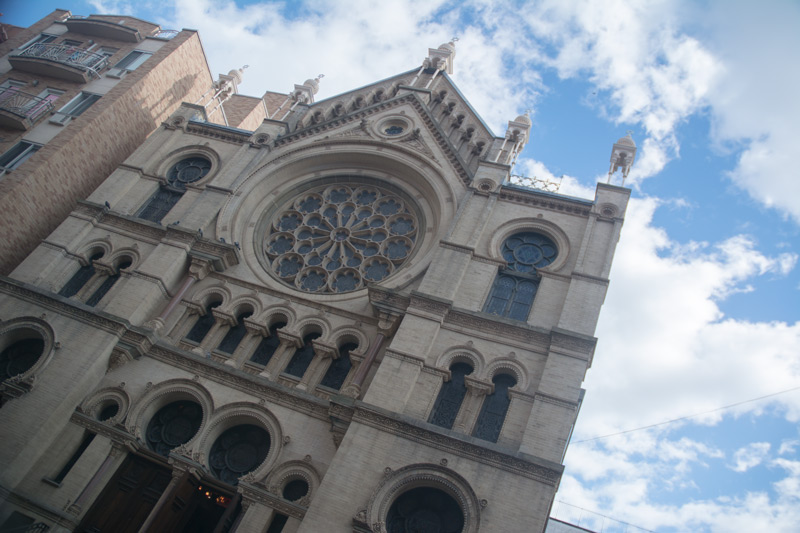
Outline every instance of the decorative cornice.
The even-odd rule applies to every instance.
[[[374,114],[385,111],[404,104],[409,104],[416,110],[421,120],[464,184],[468,185],[472,179],[472,174],[463,160],[439,126],[438,122],[433,119],[427,107],[416,93],[407,93],[396,97],[350,113],[350,114],[307,127],[277,139],[274,144],[276,148],[335,129],[355,121],[360,121]],[[385,147],[387,143],[372,141],[364,139],[359,142],[369,142]]]
[[[539,392],[534,394],[534,401],[539,401],[560,407],[575,411],[577,411],[579,403],[573,402],[559,398]]]
[[[425,365],[424,359],[410,354],[404,353],[394,349],[386,349],[384,357],[388,357],[410,363],[418,366],[422,369]]]
[[[306,512],[306,508],[289,501],[269,492],[266,487],[259,484],[240,481],[238,486],[244,500],[251,502],[263,503],[281,513],[302,520]]]
[[[483,445],[456,438],[442,433],[434,429],[429,429],[404,421],[361,404],[356,407],[352,422],[361,423],[385,432],[455,455],[462,457],[553,486],[557,486],[563,471],[563,466],[555,463],[548,465],[535,462],[498,450],[491,449],[488,441]],[[468,436],[470,440],[476,440]]]
[[[525,323],[511,324],[510,320],[483,313],[477,313],[461,309],[451,309],[444,320],[444,325],[463,327],[478,332],[482,332],[495,338],[500,337],[515,340],[527,344],[537,344],[546,348],[550,343],[550,337],[549,332],[538,328],[534,328]]]
[[[571,214],[588,218],[590,214],[592,206],[582,203],[572,203],[566,199],[555,198],[532,189],[526,190],[516,187],[503,186],[500,191],[499,198],[506,201],[536,207],[543,209]]]
[[[322,400],[296,389],[284,387],[276,383],[268,381],[258,376],[232,369],[229,365],[219,363],[160,342],[149,350],[145,356],[164,362],[173,366],[270,402],[302,412],[308,415],[321,420],[328,420],[328,403]]]
[[[82,303],[56,295],[49,291],[12,279],[0,276],[0,292],[22,299],[31,301],[43,307],[84,323],[92,325],[104,331],[121,337],[129,327],[129,323],[121,319],[114,319],[102,312],[89,307]]]
[[[240,144],[249,143],[252,136],[252,132],[238,132],[225,129],[215,125],[198,123],[190,120],[185,130],[188,133],[202,136],[228,142]]]

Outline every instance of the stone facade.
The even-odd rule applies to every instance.
[[[184,103],[120,165],[6,278],[0,278],[0,348],[7,359],[25,341],[32,356],[18,356],[17,372],[3,381],[0,414],[0,521],[30,519],[60,531],[99,531],[380,532],[439,526],[440,531],[543,531],[563,469],[562,460],[582,398],[581,384],[595,349],[594,331],[629,195],[628,189],[599,183],[593,202],[509,184],[511,163],[527,140],[531,124],[524,116],[511,121],[505,137],[495,137],[459,94],[449,77],[455,52],[448,43],[430,52],[423,67],[315,104],[316,80],[308,80],[289,95],[267,93],[263,99],[235,98],[228,112],[253,130],[229,128],[204,120],[204,107]]]

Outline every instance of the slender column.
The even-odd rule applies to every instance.
[[[465,376],[465,385],[467,389],[467,394],[464,400],[454,423],[453,429],[462,433],[471,434],[481,408],[485,396],[493,392],[494,383],[489,383]]]
[[[230,359],[226,360],[225,364],[233,366],[236,368],[241,368],[248,356],[252,354],[259,342],[265,337],[269,335],[269,331],[265,326],[252,322],[248,319],[243,319],[247,333],[235,350]]]
[[[356,370],[352,380],[343,390],[343,394],[357,399],[361,394],[361,390],[368,374],[375,360],[387,337],[393,335],[400,321],[400,316],[395,314],[384,311],[379,311],[379,317],[378,332],[368,351]]]
[[[259,375],[268,379],[279,374],[285,367],[288,363],[288,359],[294,352],[289,348],[294,348],[295,350],[303,345],[302,340],[299,336],[286,332],[278,329],[277,334],[280,339],[280,343],[268,364]]]
[[[189,270],[181,286],[164,309],[162,311],[159,316],[152,320],[147,325],[157,331],[163,328],[169,316],[195,282],[204,279],[214,266],[208,261],[192,257]]]
[[[314,347],[314,357],[311,364],[304,375],[297,387],[298,389],[311,391],[318,385],[321,380],[324,373],[337,355],[337,351],[334,347],[326,345],[314,340],[312,343]]]
[[[101,465],[73,503],[71,507],[73,506],[79,509],[85,504],[88,497],[102,481],[105,474],[111,466],[123,452],[123,448],[122,444],[116,442],[112,442],[112,447],[109,453]]]
[[[241,493],[237,492],[222,515],[212,533],[223,533],[225,524],[228,521],[238,505],[241,499]]]
[[[147,533],[158,515],[164,507],[173,497],[179,485],[186,481],[189,476],[189,470],[182,470],[177,471],[173,471],[172,479],[149,514],[147,518],[137,533]]]

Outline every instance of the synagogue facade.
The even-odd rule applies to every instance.
[[[183,103],[7,277],[0,278],[0,440],[0,523],[29,525],[59,532],[270,532],[543,531],[563,470],[563,458],[583,395],[581,385],[597,344],[594,334],[630,190],[600,183],[591,201],[513,184],[509,177],[515,159],[530,137],[531,121],[525,114],[509,122],[504,136],[494,136],[450,80],[456,49],[449,43],[430,50],[423,66],[330,99],[315,101],[319,79],[296,85],[292,92],[263,98],[266,118],[248,130],[209,122],[209,105]],[[629,168],[636,146],[619,140]]]

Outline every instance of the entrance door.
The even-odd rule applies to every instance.
[[[169,469],[137,456],[129,455],[126,460],[87,513],[85,517],[75,532],[86,533],[136,533],[144,522],[173,476]]]

